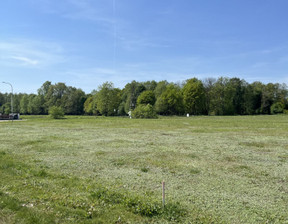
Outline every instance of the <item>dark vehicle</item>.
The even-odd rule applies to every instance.
[[[14,114],[10,113],[12,114],[7,115],[9,114],[0,114],[0,120],[16,120],[20,119],[20,114],[18,113],[12,113]]]

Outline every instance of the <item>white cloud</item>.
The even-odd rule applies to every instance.
[[[2,41],[0,39],[0,56],[1,60],[0,64],[11,67],[19,66],[38,67],[42,67],[49,66],[60,63],[64,61],[63,50],[61,46],[57,44],[53,43],[36,41],[26,40]]]
[[[33,60],[29,58],[25,57],[14,56],[10,56],[12,57],[10,58],[23,62],[25,66],[26,64],[31,65],[37,65],[39,62],[37,60]]]

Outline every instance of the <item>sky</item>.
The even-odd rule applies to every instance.
[[[45,81],[51,81],[52,83],[63,82],[67,85],[79,88],[88,93],[97,88],[106,81],[113,82],[115,87],[122,88],[128,83],[134,80],[141,82],[153,80],[157,81],[166,80],[170,82],[181,82],[194,77],[199,79],[225,77],[237,77],[251,83],[255,81],[260,81],[264,83],[288,83],[288,0],[147,0],[2,0],[0,10],[0,92],[10,92],[10,86],[2,82],[11,82],[15,93],[36,93]]]

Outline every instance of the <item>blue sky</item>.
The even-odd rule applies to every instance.
[[[2,0],[0,8],[0,92],[10,92],[10,87],[1,82],[10,82],[13,86],[15,92],[35,93],[47,79],[53,83],[62,82],[81,89],[88,93],[106,81],[114,82],[115,87],[123,88],[130,81],[166,80],[172,82],[182,81],[194,77],[201,79],[221,76],[242,78],[249,82],[258,81],[265,83],[271,82],[288,83],[288,0],[138,0]]]

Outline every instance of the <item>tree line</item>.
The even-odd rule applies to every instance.
[[[164,81],[157,82],[153,81],[140,82],[134,81],[127,84],[123,89],[115,88],[112,82],[106,82],[101,85],[95,90],[88,94],[78,88],[72,87],[60,82],[53,84],[48,80],[38,89],[37,94],[29,94],[21,93],[13,95],[13,105],[14,111],[23,114],[43,115],[48,114],[49,109],[53,106],[61,107],[66,115],[89,115],[122,116],[126,115],[131,111],[151,110],[152,113],[162,115],[183,115],[187,113],[194,115],[243,115],[272,114],[288,112],[288,90],[286,84],[272,83],[264,84],[260,82],[249,83],[238,78],[233,78],[221,77],[217,79],[209,78],[202,80],[195,78],[189,79],[182,83],[175,83]],[[11,93],[0,93],[0,113],[7,114],[11,112]]]

